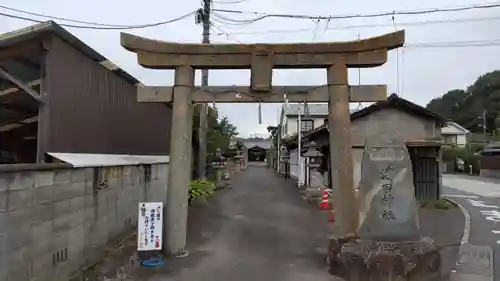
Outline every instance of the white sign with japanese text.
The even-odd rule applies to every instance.
[[[140,251],[144,251],[161,250],[162,246],[162,238],[163,216],[163,202],[145,202],[139,203],[138,226],[137,237],[138,241],[137,250]]]

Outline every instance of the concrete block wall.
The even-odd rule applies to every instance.
[[[47,164],[13,169],[0,169],[0,281],[43,281],[66,280],[69,275],[82,267],[99,261],[106,243],[110,242],[125,231],[133,228],[137,223],[137,204],[141,201],[165,202],[168,172],[168,164],[157,164],[151,165],[86,168],[72,168],[65,165],[52,165],[47,169]]]

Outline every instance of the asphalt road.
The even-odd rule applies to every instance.
[[[472,245],[481,246],[485,249],[491,248],[492,256],[493,273],[487,266],[482,274],[489,275],[493,274],[498,278],[494,279],[483,279],[486,280],[500,280],[500,258],[496,262],[494,257],[500,257],[500,183],[495,181],[476,177],[449,175],[443,175],[443,195],[454,200],[467,210],[470,216],[470,227],[468,239],[468,243]]]

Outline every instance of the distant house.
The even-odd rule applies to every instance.
[[[295,135],[298,131],[298,120],[299,114],[301,117],[301,125],[300,131],[303,133],[310,131],[319,127],[323,125],[325,120],[328,116],[328,104],[311,104],[306,107],[302,104],[286,104],[282,106],[280,118],[279,122],[281,129],[281,138],[286,138]],[[351,110],[351,113],[355,112],[357,110]]]
[[[357,187],[360,180],[362,159],[366,139],[381,133],[387,133],[393,135],[397,135],[405,141],[409,151],[413,166],[414,183],[416,187],[416,195],[418,199],[422,200],[439,198],[440,190],[440,179],[439,152],[442,144],[440,130],[445,121],[441,116],[407,100],[393,94],[385,101],[379,102],[358,111],[351,113],[351,132],[353,163],[353,184]],[[324,162],[330,164],[329,141],[329,129],[327,123],[303,135],[302,146],[313,140],[320,148],[325,157]],[[299,172],[297,161],[297,138],[290,138],[285,144],[290,156],[290,172],[292,177],[298,178]],[[331,186],[330,174],[325,169],[325,183]],[[303,165],[301,179],[305,178],[306,172]]]
[[[272,148],[272,142],[270,139],[250,138],[235,138],[230,141],[230,146],[235,146],[238,141],[242,143],[244,147],[248,150],[248,161],[264,161],[267,151]]]
[[[441,135],[443,136],[444,142],[445,144],[450,145],[456,146],[463,147],[466,145],[467,141],[467,135],[471,132],[460,125],[454,122],[450,121],[447,121],[441,129]]]

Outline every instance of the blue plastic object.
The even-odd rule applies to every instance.
[[[152,268],[164,266],[166,262],[165,261],[162,257],[152,257],[142,261],[141,265],[144,267]]]

